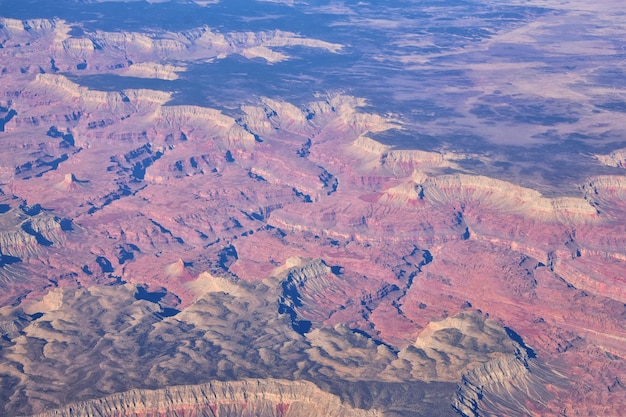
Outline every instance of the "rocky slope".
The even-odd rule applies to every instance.
[[[318,389],[312,383],[265,379],[230,382],[214,382],[200,385],[171,387],[162,390],[148,391],[135,390],[122,394],[105,397],[96,401],[74,404],[67,408],[39,414],[38,417],[90,415],[105,415],[113,417],[140,416],[158,416],[162,417],[179,416],[222,416],[226,415],[279,417],[331,415],[341,417],[376,417],[380,413],[355,409],[342,405],[339,399]]]

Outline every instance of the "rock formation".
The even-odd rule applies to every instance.
[[[227,382],[214,382],[200,385],[169,387],[163,390],[147,391],[134,390],[126,393],[105,397],[98,400],[74,404],[64,409],[38,414],[37,417],[53,417],[84,415],[105,415],[113,417],[140,416],[220,416],[225,415],[281,417],[297,416],[301,417],[327,415],[342,417],[374,417],[379,416],[378,412],[353,409],[342,404],[337,398],[318,389],[313,383],[280,380],[264,379]]]

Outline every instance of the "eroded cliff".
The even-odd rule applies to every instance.
[[[375,417],[381,415],[377,412],[354,409],[342,404],[337,397],[324,392],[311,383],[269,379],[225,382],[215,382],[199,385],[169,387],[162,390],[134,390],[121,394],[105,397],[95,401],[74,404],[67,408],[39,414],[38,417],[107,415],[113,417],[144,416],[177,417],[194,416],[226,416],[235,415],[242,416],[283,417],[296,416],[301,417],[327,415],[342,417]]]

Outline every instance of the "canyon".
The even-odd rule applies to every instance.
[[[373,112],[367,100],[341,91],[317,93],[305,104],[269,97],[247,97],[237,106],[211,107],[177,102],[176,92],[149,88],[111,89],[80,85],[80,76],[103,74],[136,80],[176,81],[191,63],[225,60],[235,55],[273,65],[293,59],[289,51],[300,48],[330,55],[341,54],[347,46],[286,32],[219,32],[206,26],[181,32],[73,31],[74,23],[56,19],[21,20],[1,18],[0,31],[0,415],[73,416],[350,416],[619,415],[626,402],[626,181],[623,148],[594,156],[598,164],[610,170],[563,187],[576,192],[559,193],[559,185],[545,184],[550,193],[470,169],[465,161],[485,159],[484,153],[449,149],[430,150],[406,149],[376,140],[379,134],[407,129],[402,116]]]

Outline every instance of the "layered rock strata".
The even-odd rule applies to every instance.
[[[264,379],[227,382],[214,382],[200,385],[169,387],[163,390],[147,391],[136,390],[121,394],[105,397],[95,401],[74,404],[64,409],[38,414],[37,417],[51,417],[105,415],[113,417],[142,416],[157,416],[161,417],[178,416],[220,416],[224,415],[282,417],[297,416],[301,417],[327,415],[342,417],[376,417],[381,415],[374,411],[359,410],[345,406],[335,397],[320,390],[311,383],[291,381]]]

